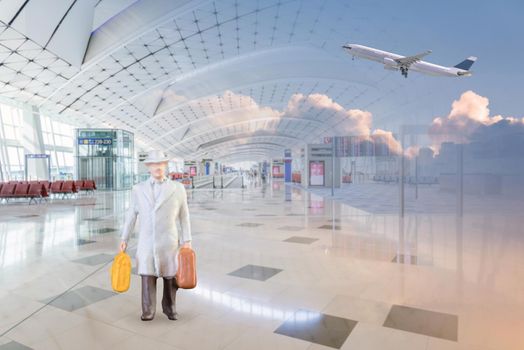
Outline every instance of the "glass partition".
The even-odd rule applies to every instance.
[[[95,181],[98,189],[111,189],[118,190],[129,189],[133,186],[134,170],[134,135],[127,131],[116,129],[77,129],[76,135],[77,179],[91,179]]]

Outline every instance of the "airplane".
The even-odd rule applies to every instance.
[[[446,67],[422,61],[422,58],[431,53],[430,50],[411,56],[403,56],[396,54],[357,44],[347,44],[342,47],[355,58],[355,56],[385,64],[383,69],[392,70],[400,70],[401,74],[407,79],[409,69],[429,75],[440,76],[453,76],[451,77],[471,76],[472,72],[469,70],[478,57],[471,56],[453,67]]]

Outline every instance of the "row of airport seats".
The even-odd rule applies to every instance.
[[[177,180],[182,179],[186,177],[188,177],[190,176],[186,173],[171,173],[169,174],[172,180]]]
[[[438,178],[434,176],[419,176],[418,178],[414,176],[406,176],[404,179],[404,183],[413,184],[418,184],[427,185],[438,184]],[[373,181],[379,182],[390,183],[399,183],[399,176],[393,175],[373,175]]]
[[[5,201],[6,203],[11,199],[24,198],[29,199],[29,204],[46,199],[51,195],[60,196],[64,198],[68,195],[72,196],[72,195],[81,191],[92,191],[96,190],[96,183],[92,180],[64,181],[60,180],[55,182],[45,181],[10,181],[6,183],[0,183],[0,201]]]

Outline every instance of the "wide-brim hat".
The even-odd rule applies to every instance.
[[[154,163],[167,162],[169,161],[169,159],[164,152],[157,150],[148,151],[147,158],[142,162],[146,164],[150,163]]]

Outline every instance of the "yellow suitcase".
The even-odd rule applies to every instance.
[[[129,289],[131,276],[131,269],[132,269],[130,256],[124,252],[121,252],[115,256],[110,272],[111,276],[111,282],[113,290],[120,293],[127,291]]]

